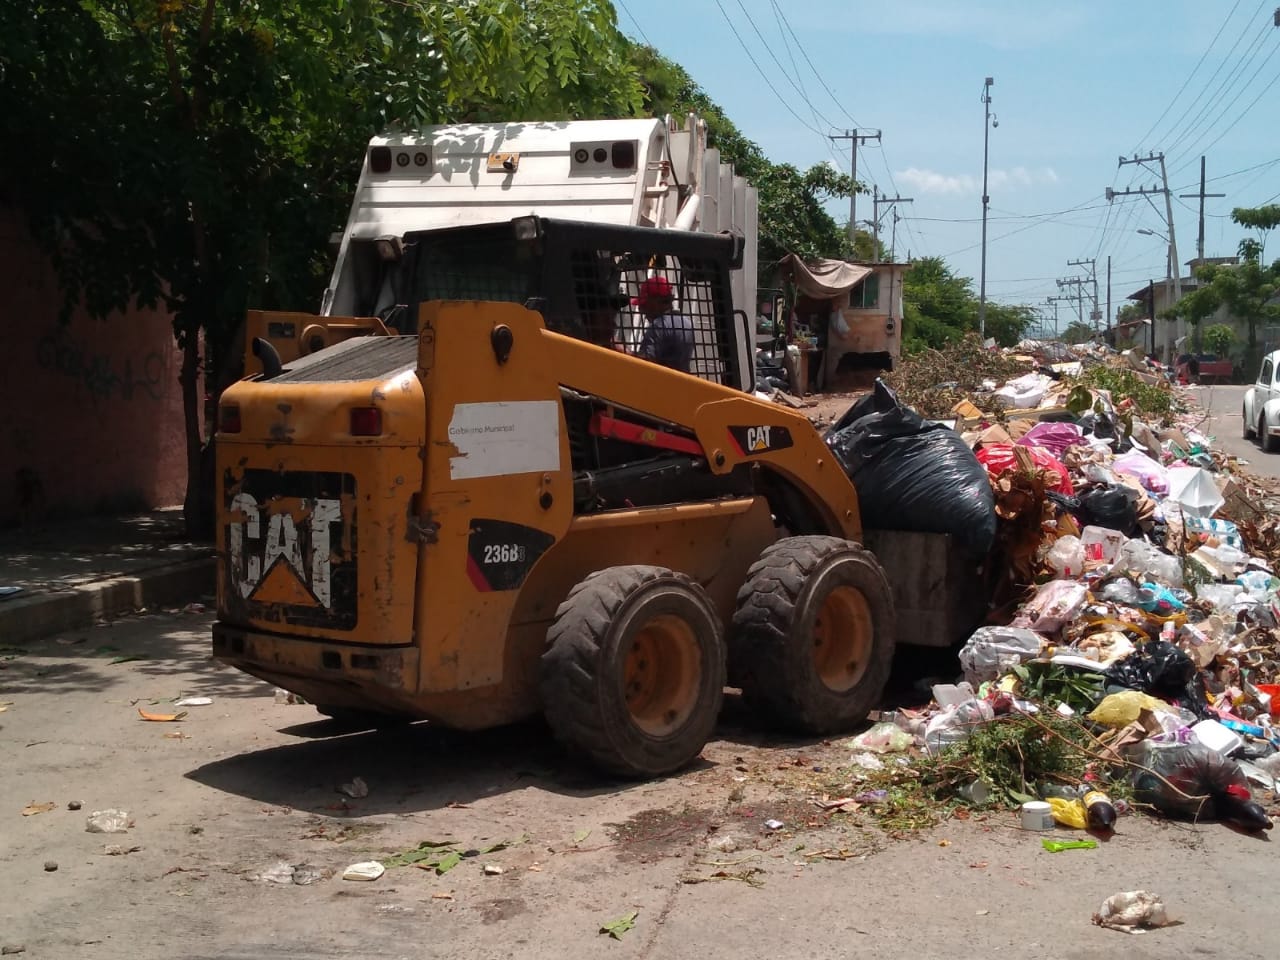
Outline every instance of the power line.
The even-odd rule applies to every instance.
[[[1182,114],[1183,118],[1189,116],[1204,95],[1209,89],[1215,79],[1240,45],[1248,31],[1250,22],[1256,19],[1268,0],[1261,0],[1253,15],[1245,20],[1245,25],[1229,51],[1209,78],[1200,92]],[[1173,139],[1174,143],[1169,143],[1166,149],[1170,150],[1177,144],[1176,133],[1181,122],[1180,120],[1165,137],[1166,140]]]
[[[1259,93],[1214,140],[1209,143],[1203,150],[1206,151],[1214,146],[1224,138],[1280,80],[1280,71],[1271,80]],[[1193,159],[1175,169],[1175,173],[1189,166]],[[1280,49],[1280,46],[1277,47],[1268,58],[1268,62]]]
[[[1166,155],[1172,158],[1182,157],[1187,153],[1196,153],[1195,144],[1216,122],[1221,113],[1215,113],[1215,109],[1225,100],[1243,95],[1253,77],[1240,90],[1236,89],[1236,80],[1251,65],[1264,47],[1268,34],[1273,28],[1269,23],[1259,29],[1254,39],[1210,97],[1166,147]],[[1193,139],[1191,145],[1180,151],[1176,149],[1185,141]]]
[[[1141,146],[1154,131],[1168,114],[1201,66],[1221,35],[1227,24],[1234,15],[1242,0],[1237,0],[1219,27],[1213,38],[1205,49],[1197,63],[1168,104],[1149,130],[1143,136],[1135,147],[1133,153],[1138,154]]]
[[[736,0],[745,17],[777,68],[809,108],[815,120],[825,123],[830,127],[836,127],[835,123],[820,112],[812,102],[802,87],[790,77],[755,22],[755,18],[751,16],[742,0]]]
[[[782,21],[820,85],[854,127],[860,127],[864,126],[846,110],[844,106],[834,94],[813,63],[804,46],[796,36],[787,17],[776,0],[769,0],[777,16],[781,17]]]
[[[750,61],[773,94],[790,114],[804,127],[825,140],[826,135],[801,117],[782,96],[773,84],[764,70],[756,60],[738,32],[720,0],[715,0],[716,4],[727,24]]]
[[[647,46],[654,48],[637,19],[631,13],[623,0],[618,0],[619,5],[623,10],[634,25]]]

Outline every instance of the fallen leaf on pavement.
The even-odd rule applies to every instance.
[[[638,911],[633,911],[628,914],[615,920],[606,923],[601,926],[599,933],[607,934],[614,939],[621,940],[622,934],[632,929],[638,916]]]
[[[168,714],[150,713],[138,707],[138,712],[141,719],[145,721],[160,722],[166,722],[181,721],[187,714],[186,710],[175,714]]]
[[[22,816],[30,816],[50,811],[54,809],[57,804],[53,801],[41,803],[31,803],[22,809]]]

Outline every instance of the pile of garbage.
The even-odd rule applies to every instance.
[[[971,800],[1019,804],[1025,821],[1107,830],[1127,803],[1170,817],[1225,820],[1248,830],[1271,829],[1271,819],[1259,801],[1275,801],[1280,765],[1280,645],[1280,499],[1213,448],[1194,412],[1143,361],[1095,349],[1082,360],[1065,360],[969,394],[954,402],[945,421],[930,421],[910,411],[883,382],[829,431],[827,441],[855,481],[897,471],[888,488],[909,499],[922,483],[935,500],[933,530],[963,537],[1001,577],[993,584],[989,616],[959,652],[963,680],[933,686],[930,706],[885,717],[854,745],[875,752],[922,748],[932,764],[915,772],[932,790]],[[912,441],[896,455],[876,456],[878,446],[908,433]],[[881,502],[876,509],[898,519],[912,510]],[[1140,398],[1123,391],[1128,383],[1159,391]],[[976,468],[986,489],[973,486]]]

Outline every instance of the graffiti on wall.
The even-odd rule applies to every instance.
[[[165,357],[160,351],[152,350],[138,357],[117,357],[108,352],[88,348],[71,337],[67,330],[59,328],[37,341],[35,358],[39,367],[74,381],[77,398],[87,397],[94,407],[113,398],[128,402],[144,396],[158,402],[164,394],[162,386],[165,370]]]

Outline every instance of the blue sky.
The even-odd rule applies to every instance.
[[[1198,191],[1199,156],[1206,155],[1208,192],[1228,195],[1206,200],[1205,254],[1231,255],[1244,232],[1228,219],[1232,207],[1280,201],[1280,29],[1272,25],[1278,0],[1131,0],[1121,3],[1026,0],[907,0],[876,4],[822,0],[615,0],[621,30],[683,65],[732,119],[772,160],[805,166],[827,160],[849,170],[849,143],[825,138],[853,127],[882,131],[882,141],[864,144],[858,159],[858,178],[888,194],[915,198],[898,206],[896,254],[940,256],[979,288],[984,77],[994,77],[991,108],[999,123],[990,132],[987,297],[1045,307],[1046,297],[1069,293],[1055,281],[1088,272],[1067,262],[1096,258],[1101,308],[1105,313],[1107,256],[1112,257],[1112,311],[1135,289],[1165,276],[1166,241],[1137,230],[1165,232],[1163,196],[1104,199],[1105,190],[1155,185],[1159,164],[1118,166],[1119,156],[1165,152],[1169,172],[1179,259],[1185,263],[1196,253],[1198,201],[1175,196]],[[871,217],[871,199],[859,196],[857,217]],[[841,223],[847,218],[847,200],[831,204]],[[884,214],[881,238],[887,241],[893,213]],[[1059,303],[1063,327],[1075,304]]]

